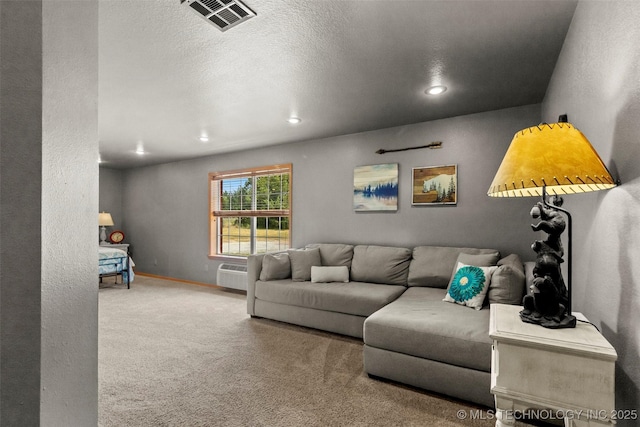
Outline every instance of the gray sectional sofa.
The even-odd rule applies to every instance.
[[[300,250],[252,256],[248,259],[247,312],[253,317],[262,317],[360,338],[364,341],[364,368],[368,375],[385,378],[487,406],[494,406],[490,391],[491,347],[488,303],[520,304],[525,288],[524,267],[518,256],[513,254],[501,259],[498,251],[489,249],[424,246],[405,248],[369,245],[327,244],[311,244]],[[465,265],[488,267],[491,277],[484,308],[478,309],[443,301],[457,268]]]

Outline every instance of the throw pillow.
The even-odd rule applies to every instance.
[[[496,303],[518,305],[522,304],[522,299],[525,292],[525,275],[523,263],[517,254],[512,254],[498,261],[498,269],[493,273],[488,293],[488,297],[489,303]]]
[[[349,282],[349,271],[348,267],[344,266],[311,266],[311,282],[317,283],[340,282]]]
[[[485,267],[496,266],[500,256],[498,251],[492,253],[472,254],[464,252],[459,254],[451,274],[450,279],[447,286],[447,290],[450,287],[454,277],[457,272],[458,268],[458,263],[472,266]]]
[[[497,269],[497,266],[487,267],[472,266],[461,263],[458,263],[458,267],[453,279],[443,301],[452,302],[479,310],[482,308],[489,286],[493,272]]]
[[[273,254],[265,254],[262,261],[262,269],[260,275],[260,281],[279,280],[289,278],[291,274],[291,266],[289,257],[287,253],[275,253]]]
[[[312,249],[302,250],[292,250],[288,251],[291,264],[291,276],[293,281],[311,281],[311,266],[321,266],[320,250],[317,247]]]

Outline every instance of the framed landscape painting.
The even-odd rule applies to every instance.
[[[412,205],[455,205],[457,202],[457,165],[444,165],[446,166],[423,167],[413,168],[412,191]]]
[[[354,168],[354,179],[353,202],[354,210],[358,212],[365,211],[397,211],[398,199],[398,163],[393,164],[386,164],[362,166]]]

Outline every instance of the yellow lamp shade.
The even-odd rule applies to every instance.
[[[99,226],[113,226],[114,224],[113,220],[110,214],[111,213],[107,213],[103,212],[99,214]]]
[[[570,123],[553,123],[530,127],[516,133],[494,178],[487,195],[494,197],[518,197],[541,196],[543,187],[546,187],[546,193],[554,195],[580,193],[611,188],[616,186],[615,181],[586,137]]]

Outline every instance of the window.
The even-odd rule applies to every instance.
[[[251,254],[264,253],[287,249],[290,247],[290,236],[291,214],[290,206],[291,194],[291,164],[250,169],[209,174],[211,206],[210,225],[210,256],[230,256],[245,257]]]

